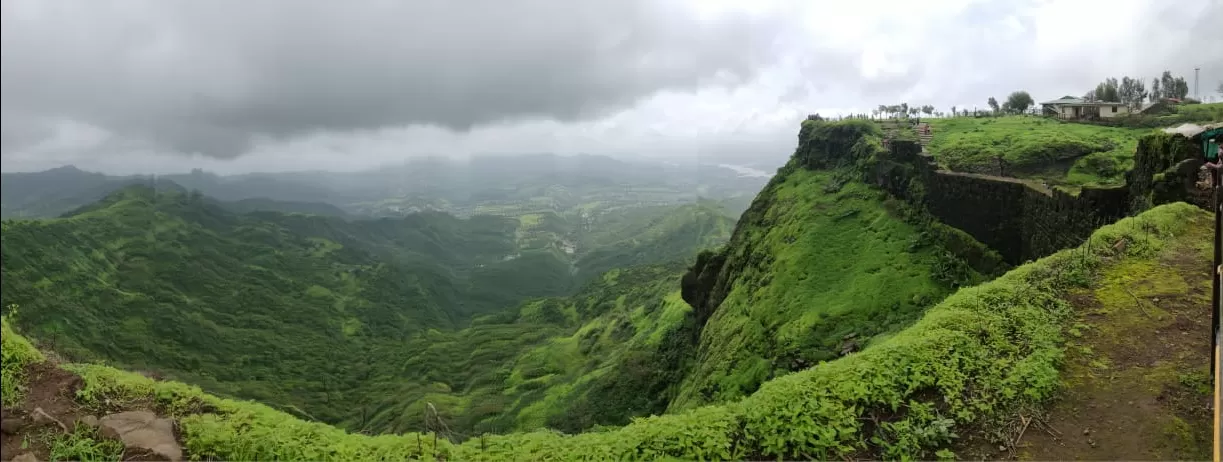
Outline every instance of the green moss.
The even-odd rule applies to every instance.
[[[1116,321],[1108,323],[1110,331],[1104,333],[1123,342],[1125,332],[1135,329],[1147,329],[1160,327],[1170,324],[1172,320],[1166,311],[1160,308],[1159,304],[1148,302],[1153,298],[1189,293],[1189,285],[1180,275],[1165,268],[1157,261],[1149,259],[1127,261],[1111,267],[1103,274],[1094,295],[1100,304],[1099,313],[1111,316]]]

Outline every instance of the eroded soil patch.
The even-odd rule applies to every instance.
[[[98,418],[76,399],[76,393],[84,387],[84,381],[80,376],[59,367],[50,361],[27,365],[25,372],[26,394],[19,407],[0,409],[0,421],[3,427],[0,436],[0,461],[93,460],[181,460],[180,440],[172,421],[158,418],[150,411],[125,412]],[[116,416],[135,414],[144,421],[116,423]],[[178,457],[166,457],[168,453]]]
[[[1093,289],[1068,297],[1078,313],[1078,323],[1071,329],[1063,375],[1066,385],[1064,392],[1048,406],[1046,415],[1030,424],[1015,446],[1014,456],[1023,460],[1205,460],[1211,458],[1211,395],[1209,371],[1210,349],[1211,230],[1209,221],[1200,220],[1188,236],[1182,236],[1157,259],[1121,262],[1107,267]]]

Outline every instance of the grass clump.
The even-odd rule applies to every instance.
[[[25,396],[25,367],[30,364],[45,361],[44,356],[25,338],[16,334],[9,325],[9,317],[14,315],[18,309],[14,304],[9,306],[9,315],[0,317],[0,364],[0,396],[5,407],[13,407],[18,405]]]
[[[96,428],[78,424],[71,433],[55,433],[47,435],[48,445],[50,450],[49,459],[53,461],[79,461],[83,462],[102,461],[120,461],[125,449],[123,443],[117,440],[102,438]]]
[[[170,381],[158,381],[136,374],[100,365],[76,364],[64,367],[81,375],[86,385],[78,394],[78,400],[89,409],[121,409],[151,403],[157,410],[178,419],[185,450],[194,457],[202,459],[235,460],[428,460],[449,453],[451,445],[447,440],[430,435],[415,434],[371,436],[350,433],[326,424],[301,420],[292,415],[258,403],[220,398],[206,394],[197,387]]]

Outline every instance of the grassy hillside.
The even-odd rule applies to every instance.
[[[1134,150],[1140,137],[1154,130],[1149,128],[1125,128],[1066,122],[1035,116],[1006,116],[993,118],[960,117],[929,120],[933,130],[933,138],[928,148],[942,166],[951,170],[979,173],[998,174],[1043,180],[1055,185],[1083,186],[1088,185],[1119,185],[1124,182],[1123,173],[1132,167]],[[1000,171],[998,158],[1005,163]]]
[[[1176,122],[1189,123],[1198,123],[1219,122],[1223,121],[1223,102],[1215,103],[1181,105],[1176,108]]]
[[[1083,186],[1118,186],[1124,183],[1124,173],[1133,167],[1137,140],[1159,128],[1189,123],[1223,122],[1223,103],[1176,105],[1173,113],[1161,115],[1138,115],[1116,120],[1115,126],[1061,121],[1038,116],[968,117],[935,118],[926,120],[933,128],[933,137],[928,148],[942,166],[951,170],[1026,178],[1073,190]]]
[[[461,309],[465,281],[454,274],[458,254],[389,265],[347,239],[293,231],[295,224],[310,217],[280,216],[286,223],[233,214],[189,196],[132,186],[69,218],[36,222],[5,222],[3,230],[3,303],[21,305],[18,323],[68,357],[86,360],[107,360],[131,368],[156,370],[219,392],[301,407],[322,420],[336,421],[344,410],[335,404],[356,389],[373,360],[370,350],[404,340],[427,329],[460,325],[473,309]],[[403,246],[425,254],[434,249],[482,249],[484,258],[492,261],[513,250],[510,239],[483,245],[465,235],[435,234]],[[501,306],[517,303],[516,292],[535,290],[535,296],[549,294],[547,287],[502,289]],[[400,223],[401,232],[415,228],[411,223]],[[367,358],[354,368],[353,358]]]
[[[833,194],[827,188],[834,181],[833,173],[796,169],[768,189],[770,205],[759,222],[745,221],[723,255],[741,255],[754,260],[721,283],[731,288],[702,331],[698,364],[686,380],[672,409],[683,409],[709,402],[725,402],[750,394],[762,383],[777,376],[838,357],[847,340],[868,344],[874,336],[905,327],[952,290],[951,285],[934,278],[935,269],[947,257],[938,246],[921,246],[921,230],[884,208],[880,192],[854,181]]]
[[[385,378],[365,395],[371,411],[364,422],[354,422],[352,428],[397,431],[423,431],[427,406],[433,405],[437,417],[458,436],[528,430],[546,427],[578,432],[594,425],[623,425],[630,417],[663,412],[668,401],[667,389],[679,379],[685,356],[681,347],[690,334],[689,308],[678,295],[678,280],[684,269],[684,261],[669,264],[612,270],[572,297],[533,300],[509,312],[478,319],[472,327],[455,332],[434,330],[407,343],[402,368],[410,374]]]
[[[638,420],[620,428],[569,436],[548,431],[472,438],[458,444],[420,434],[371,436],[348,434],[322,424],[304,422],[260,404],[219,399],[178,383],[162,382],[100,366],[67,365],[84,378],[85,386],[75,397],[85,411],[149,407],[178,419],[185,448],[193,458],[236,460],[275,459],[344,460],[424,459],[473,460],[705,459],[814,458],[949,458],[956,435],[995,429],[1014,410],[1042,402],[1059,388],[1058,366],[1063,363],[1065,334],[1078,330],[1067,298],[1122,265],[1143,263],[1185,239],[1185,229],[1209,222],[1205,213],[1185,204],[1170,204],[1102,228],[1082,247],[1063,251],[1015,269],[999,279],[959,291],[927,312],[919,322],[857,353],[770,381],[750,396],[735,402]],[[7,318],[3,324],[2,353],[6,401],[21,402],[28,370],[43,357],[11,329]],[[1129,432],[1130,439],[1157,439],[1159,434]],[[1106,308],[1130,299],[1101,299]]]
[[[719,203],[710,201],[676,207],[658,206],[621,209],[607,212],[594,219],[578,233],[577,244],[579,279],[587,280],[612,269],[689,258],[693,255],[692,250],[712,248],[725,242],[733,230],[735,221]]]
[[[13,320],[66,357],[84,361],[104,361],[197,384],[213,392],[263,401],[311,418],[377,432],[419,427],[423,404],[438,396],[454,398],[435,402],[457,429],[470,430],[479,424],[505,432],[519,427],[514,416],[542,397],[545,387],[571,385],[597,367],[602,375],[619,367],[618,357],[593,347],[629,352],[626,335],[674,326],[659,319],[687,258],[727,237],[731,220],[715,208],[694,204],[619,221],[623,225],[605,234],[612,243],[590,243],[591,263],[551,246],[522,247],[523,220],[488,215],[462,219],[441,213],[419,213],[396,219],[350,221],[335,217],[267,212],[235,213],[200,195],[133,186],[62,219],[5,222],[2,240],[3,304],[20,306]],[[544,381],[531,368],[512,377],[533,379],[524,385],[501,373],[506,360],[532,361],[532,347],[570,337],[583,328],[583,350]],[[655,410],[647,404],[616,405],[606,416],[579,425],[624,421],[628,415]],[[658,263],[675,262],[661,269],[628,269],[599,278],[593,271],[613,265]],[[531,410],[546,421],[572,402]],[[591,277],[597,282],[572,298],[564,298]],[[657,339],[639,354],[652,355]],[[616,329],[614,337],[593,334]],[[464,370],[453,369],[457,357]]]
[[[698,310],[702,327],[695,367],[685,379],[671,410],[688,409],[702,404],[731,401],[751,393],[767,380],[841,356],[909,324],[958,286],[975,284],[986,278],[951,251],[939,225],[916,219],[918,214],[858,180],[881,147],[879,128],[866,120],[834,123],[804,123],[798,154],[764,189],[740,221],[730,242],[721,252],[702,255],[685,279],[684,298]],[[993,267],[1001,266],[999,257],[968,237],[964,241],[994,261]]]

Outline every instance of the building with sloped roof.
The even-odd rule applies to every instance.
[[[1066,96],[1059,99],[1041,103],[1043,113],[1048,116],[1071,120],[1090,120],[1111,118],[1130,114],[1130,110],[1125,104],[1118,102],[1090,101],[1080,98]]]

